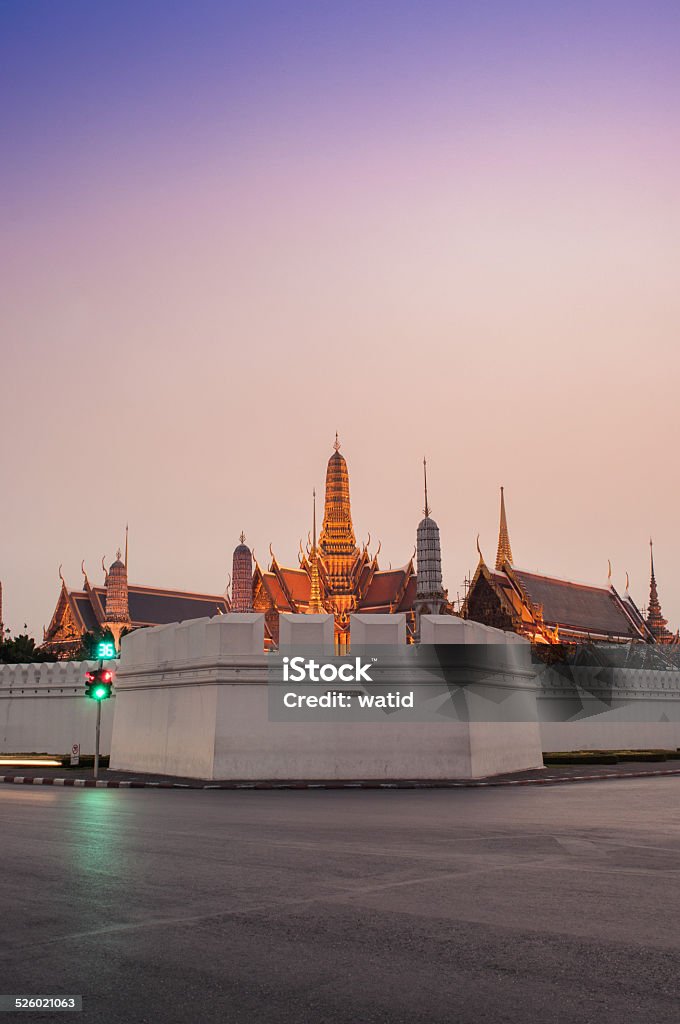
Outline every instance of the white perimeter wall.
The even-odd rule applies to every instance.
[[[232,614],[134,632],[123,639],[111,756],[111,768],[210,778],[251,780],[324,779],[431,779],[466,778],[543,765],[535,706],[535,682],[509,673],[504,685],[532,704],[533,720],[511,723],[421,722],[389,720],[379,723],[269,721],[267,655],[263,654],[264,616],[256,614]],[[432,616],[422,621],[424,643],[503,643],[521,653],[520,661],[528,668],[530,647],[523,639],[458,619]],[[405,652],[406,628],[404,615],[355,615],[350,622],[352,643],[386,645]],[[281,616],[281,646],[333,646],[332,616]]]
[[[0,753],[43,753],[55,755],[69,754],[74,743],[80,743],[81,754],[94,754],[95,740],[96,702],[85,697],[85,671],[100,662],[56,662],[12,665],[0,665]],[[100,752],[107,755],[110,751],[115,698],[102,702]],[[115,670],[117,662],[104,663]]]

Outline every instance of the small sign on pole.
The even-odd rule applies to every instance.
[[[71,750],[70,761],[71,766],[78,766],[80,757],[80,743],[74,743]]]

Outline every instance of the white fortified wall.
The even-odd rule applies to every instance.
[[[85,697],[85,673],[89,667],[99,666],[99,662],[70,662],[62,661],[30,664],[0,665],[0,751],[4,754],[16,753],[69,754],[73,744],[79,743],[83,754],[94,754],[96,702]],[[100,752],[107,755],[110,751],[115,698],[102,702]],[[115,670],[118,662],[105,662],[107,666]]]
[[[471,622],[444,616],[423,617],[421,631],[423,643],[480,644],[503,643],[516,657],[498,684],[505,699],[521,701],[517,721],[386,720],[379,723],[339,721],[285,722],[269,720],[268,655],[263,652],[264,616],[247,612],[140,630],[123,638],[117,682],[117,696],[111,756],[111,768],[206,778],[251,780],[361,780],[470,778],[542,765],[534,681],[531,675],[529,645],[523,639]],[[404,615],[354,615],[351,621],[351,645],[391,646],[405,669],[416,650],[407,646]],[[280,616],[280,647],[333,649],[333,617],[328,615]]]

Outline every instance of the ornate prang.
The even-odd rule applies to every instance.
[[[656,643],[667,644],[676,643],[678,638],[667,629],[668,624],[662,613],[655,575],[653,552],[653,542],[650,537],[650,594],[646,624]]]
[[[352,521],[348,470],[345,458],[339,451],[340,444],[336,432],[335,448],[327,464],[324,514],[317,554],[323,564],[327,597],[335,611],[354,611],[357,603],[356,592],[357,581],[354,576],[360,557],[360,552],[356,542]]]
[[[105,617],[104,628],[109,630],[113,635],[117,648],[119,647],[120,637],[124,629],[129,628],[131,622],[129,610],[127,567],[121,559],[123,554],[118,547],[116,558],[109,569],[106,580]]]
[[[245,543],[245,535],[243,530],[240,535],[240,543],[235,549],[233,555],[233,562],[231,612],[253,612],[253,554]]]
[[[427,489],[426,461],[424,457],[423,461],[424,479],[424,517],[418,525],[416,543],[414,554],[416,558],[417,570],[416,595],[414,603],[414,611],[416,615],[416,634],[419,635],[420,614],[440,614],[449,610],[447,593],[443,586],[441,563],[441,550],[439,529],[437,524],[431,517]]]

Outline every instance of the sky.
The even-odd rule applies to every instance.
[[[427,455],[430,505],[441,530],[445,583],[454,598],[477,563],[476,536],[488,563],[496,557],[499,487],[504,485],[515,564],[523,568],[604,585],[610,559],[614,584],[622,590],[627,570],[637,603],[647,603],[651,534],[663,611],[674,629],[680,626],[680,552],[677,545],[680,184],[680,9],[675,2],[480,0],[229,2],[0,0],[0,116],[2,123],[0,270],[0,399],[2,427],[0,565],[6,625],[41,635],[58,599],[60,563],[69,586],[80,587],[82,559],[93,584],[112,560],[130,522],[130,582],[217,594],[224,590],[241,529],[263,565],[271,543],[279,563],[296,565],[299,540],[311,527],[311,489],[321,492],[336,429],[349,467],[356,535],[381,543],[381,565],[402,566],[412,555],[422,507],[422,458]]]

